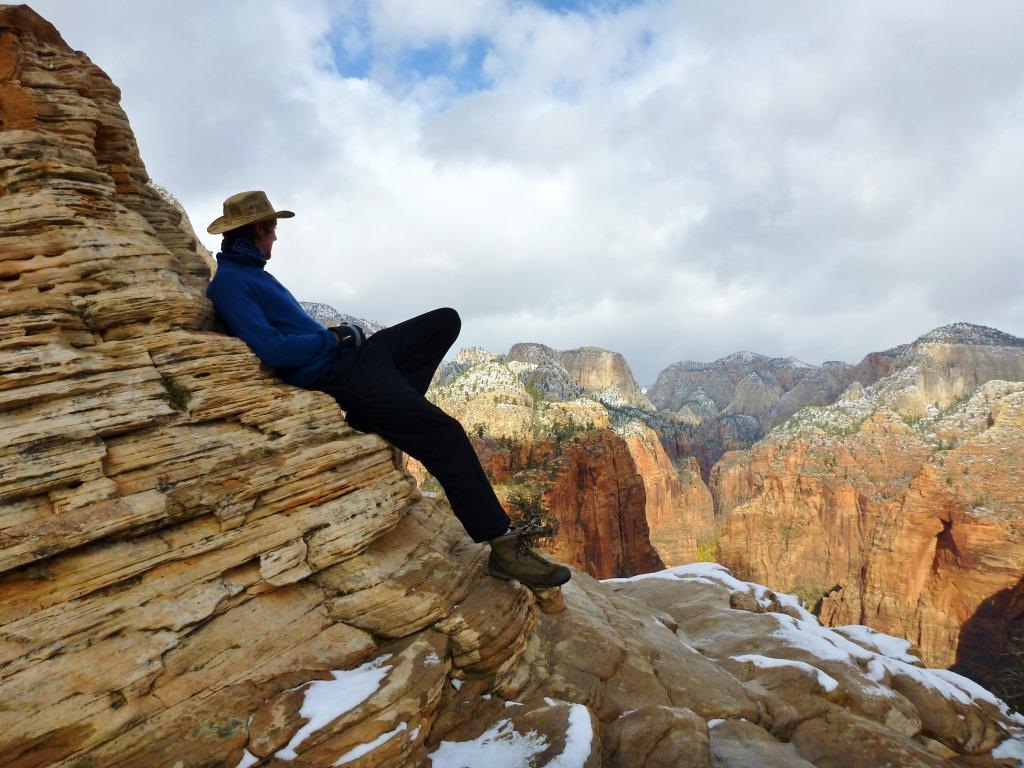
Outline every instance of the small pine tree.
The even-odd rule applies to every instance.
[[[507,498],[510,516],[516,526],[524,526],[533,525],[550,527],[557,532],[558,526],[557,519],[549,515],[546,509],[542,492],[535,488],[512,489]]]

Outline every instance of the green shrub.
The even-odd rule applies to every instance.
[[[807,587],[799,585],[787,591],[787,594],[795,596],[799,599],[802,605],[815,616],[820,616],[824,597],[828,594],[829,590],[819,587]]]
[[[556,532],[559,526],[557,519],[548,514],[544,503],[543,494],[539,489],[523,487],[512,489],[507,497],[507,503],[509,510],[509,515],[515,525],[519,526],[532,525],[547,526],[553,528]]]
[[[713,540],[698,544],[696,550],[698,562],[717,562],[718,553],[717,548],[717,542]]]

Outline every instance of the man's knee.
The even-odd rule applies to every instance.
[[[426,431],[442,443],[451,445],[452,441],[461,442],[468,439],[464,428],[459,421],[442,410],[439,409],[424,415],[422,423]]]
[[[449,432],[465,432],[459,421],[439,408],[438,412],[431,413],[430,421],[434,428],[440,431]]]
[[[444,307],[433,311],[435,315],[442,326],[451,333],[453,337],[457,337],[461,329],[461,319],[459,313],[455,309],[448,307]]]

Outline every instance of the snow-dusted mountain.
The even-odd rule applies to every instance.
[[[315,320],[325,327],[329,327],[344,324],[355,324],[363,328],[368,336],[386,327],[380,323],[339,312],[330,305],[316,302],[299,302],[304,310]]]

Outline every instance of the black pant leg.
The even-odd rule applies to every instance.
[[[368,342],[382,350],[392,359],[396,368],[420,395],[425,393],[438,366],[457,338],[461,328],[461,320],[456,310],[449,308],[440,308],[415,317],[380,331],[373,335]]]
[[[482,542],[503,534],[511,523],[497,499],[467,435],[459,422],[423,397],[396,368],[387,356],[369,345],[342,354],[316,388],[331,394],[348,414],[350,423],[360,430],[373,432],[420,461],[444,489],[454,513],[474,541]]]

